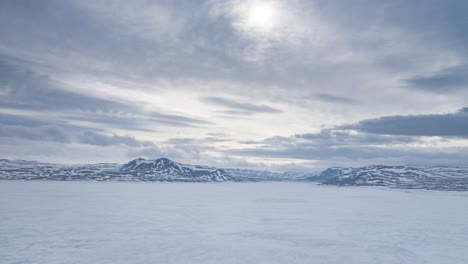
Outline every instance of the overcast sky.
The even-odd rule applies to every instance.
[[[399,0],[385,1],[363,0],[277,0],[185,0],[131,0],[2,0],[0,4],[0,158],[21,159],[61,163],[125,162],[136,157],[155,158],[166,157],[182,162],[227,167],[240,167],[277,170],[311,170],[334,166],[355,166],[375,164],[468,165],[468,0]]]

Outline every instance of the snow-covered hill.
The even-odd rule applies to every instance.
[[[33,161],[0,159],[0,180],[60,180],[64,181],[71,180],[90,180],[103,181],[112,179],[115,180],[127,180],[120,172],[120,165],[113,163],[105,163],[81,165],[77,165],[71,166],[37,162]]]
[[[384,186],[394,188],[417,189],[452,190],[458,190],[463,191],[468,190],[468,168],[458,167],[430,167],[408,166],[393,166],[374,165],[358,168],[329,168],[317,176],[308,178],[308,180],[321,182],[328,185],[351,186]]]
[[[0,159],[0,180],[58,180],[63,181],[76,180],[87,181],[85,180],[104,181],[171,181],[194,182],[249,181],[289,181],[307,178],[314,174],[286,172],[287,173],[242,169],[223,169],[205,166],[183,164],[164,158],[150,160],[139,158],[131,161],[123,165],[111,163],[76,165],[63,165],[35,162],[36,161],[14,160]]]
[[[384,186],[394,188],[448,190],[468,190],[468,168],[458,167],[430,167],[408,166],[386,166],[378,165],[356,168],[346,168],[334,167],[317,174],[311,173],[301,173],[261,171],[244,169],[223,169],[205,166],[183,164],[164,158],[149,160],[139,158],[122,165],[111,163],[107,163],[80,165],[63,165],[43,163],[31,161],[0,159],[0,180],[44,180],[67,181],[157,181],[200,182],[249,181],[298,181],[302,180],[318,182],[327,185],[352,186]]]
[[[148,160],[140,158],[131,161],[121,167],[122,174],[129,174],[139,179],[145,178],[150,180],[177,181],[292,181],[302,179],[315,175],[311,173],[281,172],[263,171],[259,170],[241,169],[234,168],[222,169],[206,166],[182,164],[173,161],[166,158],[162,158],[154,160]]]
[[[232,181],[236,180],[222,169],[204,166],[183,164],[175,162],[166,158],[162,158],[154,160],[148,160],[140,158],[131,161],[128,163],[122,166],[121,170],[122,174],[130,175],[135,179],[147,181],[175,181],[198,182],[212,182]]]
[[[79,180],[83,181],[87,180],[102,181],[173,181],[196,182],[208,182],[233,181],[236,180],[224,171],[225,170],[203,166],[181,164],[164,158],[153,160],[147,160],[139,158],[131,161],[124,165],[103,163],[97,164],[75,165],[63,165],[44,163],[32,161],[0,159],[0,180],[57,180],[64,181]]]

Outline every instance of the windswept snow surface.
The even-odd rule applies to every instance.
[[[261,264],[288,263],[341,263],[372,264],[405,263],[464,264],[468,262],[468,192],[383,189],[376,187],[347,187],[319,186],[312,183],[284,182],[238,183],[165,183],[99,182],[31,182],[5,181],[0,183],[0,263],[5,264],[33,263],[64,264],[98,263],[102,264],[155,263],[210,263],[214,264],[249,263]]]

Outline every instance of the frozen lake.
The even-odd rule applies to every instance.
[[[39,264],[88,263],[112,264],[145,263],[211,263],[216,264],[247,263],[264,264],[283,263],[370,263],[437,263],[468,264],[468,192],[413,191],[371,188],[343,188],[319,186],[308,183],[222,183],[218,184],[162,183],[36,182],[0,182],[0,263],[5,264],[35,263]]]

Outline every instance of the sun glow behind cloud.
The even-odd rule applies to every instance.
[[[245,6],[243,11],[244,13],[241,19],[240,23],[244,24],[245,27],[258,33],[263,33],[265,34],[269,33],[276,27],[281,20],[279,7],[277,3],[268,1],[270,2],[254,2],[249,4]]]
[[[328,33],[322,24],[312,5],[306,11],[302,10],[297,1],[263,0],[252,0],[248,1],[234,0],[219,1],[212,2],[211,15],[217,18],[227,19],[229,23],[239,40],[245,42],[242,59],[252,62],[261,62],[270,57],[269,51],[277,50],[281,47],[287,47],[291,50],[300,50],[303,43],[317,44],[324,35]]]
[[[288,10],[290,4],[275,0],[252,0],[248,1],[230,0],[213,2],[211,6],[211,15],[215,17],[227,18],[235,32],[247,38],[245,39],[269,39],[276,38],[278,33],[286,23],[289,15]]]

